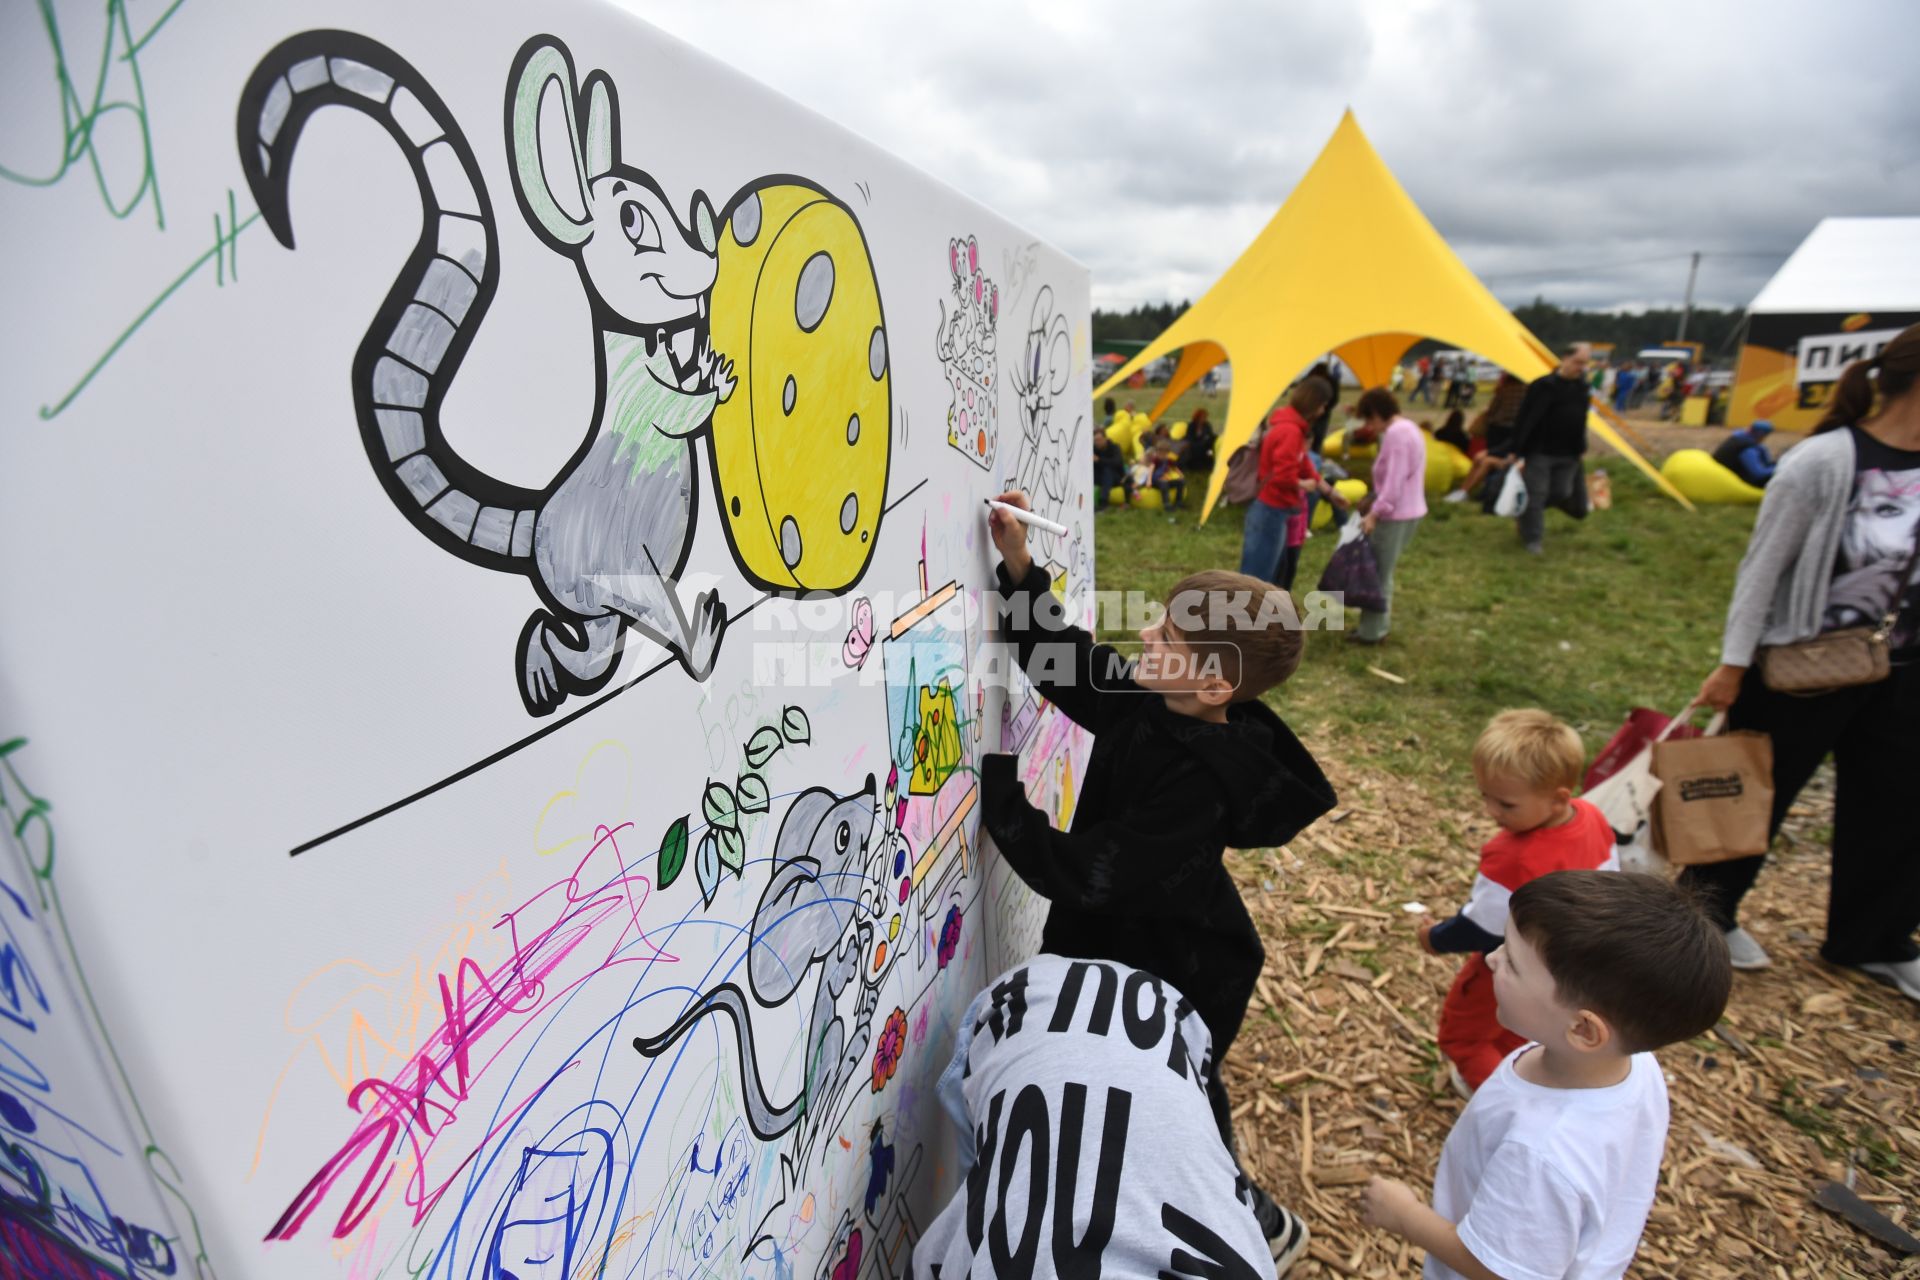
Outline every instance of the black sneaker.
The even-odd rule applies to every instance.
[[[1292,1265],[1306,1253],[1310,1239],[1310,1232],[1303,1220],[1270,1200],[1266,1200],[1255,1212],[1263,1233],[1267,1240],[1275,1267],[1276,1277],[1284,1277]]]

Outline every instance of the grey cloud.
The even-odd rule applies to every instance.
[[[1920,7],[1894,0],[1819,6],[1722,0],[1677,5],[1627,0],[1599,6],[1542,6],[1522,0],[1380,0],[1334,5],[1052,1],[1032,8],[989,0],[955,11],[830,0],[778,7],[727,0],[627,1],[641,15],[979,198],[1092,268],[1096,301],[1110,306],[1197,296],[1231,263],[1303,175],[1349,103],[1389,166],[1464,260],[1509,302],[1542,294],[1567,306],[1678,305],[1690,252],[1704,251],[1697,301],[1742,306],[1822,215],[1920,212],[1920,82],[1909,71]]]

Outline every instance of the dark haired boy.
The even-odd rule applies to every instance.
[[[1567,870],[1545,875],[1514,890],[1504,944],[1489,955],[1501,1023],[1530,1042],[1510,1054],[1474,1095],[1442,1148],[1431,1208],[1403,1183],[1375,1177],[1365,1191],[1366,1219],[1426,1250],[1425,1276],[1533,1280],[1622,1276],[1631,1264],[1656,1191],[1668,1124],[1668,1099],[1655,1049],[1699,1035],[1717,1023],[1729,995],[1732,972],[1724,938],[1694,899],[1662,878],[1606,871]]]
[[[1013,755],[989,754],[982,763],[982,822],[1015,873],[1051,903],[1041,942],[1043,952],[1131,965],[1179,988],[1209,1027],[1214,1049],[1208,1091],[1223,1138],[1232,1143],[1229,1109],[1218,1066],[1237,1034],[1265,959],[1259,935],[1222,860],[1225,847],[1281,846],[1335,804],[1335,793],[1311,755],[1259,696],[1293,674],[1304,644],[1291,597],[1263,580],[1222,571],[1192,575],[1175,587],[1165,620],[1141,632],[1142,655],[1131,665],[1067,620],[1044,571],[1031,561],[1024,525],[996,510],[990,517],[1006,620],[1004,634],[1037,687],[1059,710],[1095,736],[1070,830],[1057,832],[1023,792]],[[1306,1248],[1306,1227],[1249,1182],[1250,1200],[1281,1272]],[[1026,495],[1010,491],[999,500],[1026,509]]]

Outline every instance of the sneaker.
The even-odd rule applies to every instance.
[[[1920,1002],[1920,958],[1899,962],[1867,962],[1852,967],[1896,989],[1909,998]]]
[[[1544,552],[1542,543],[1528,543],[1523,545],[1526,553],[1535,556],[1542,556]]]
[[[1311,1234],[1303,1219],[1274,1203],[1270,1217],[1261,1223],[1275,1267],[1276,1277],[1284,1277],[1292,1265],[1307,1252]]]
[[[1454,489],[1443,496],[1442,501],[1448,503],[1460,503],[1467,500],[1468,494],[1465,489]]]
[[[1449,1081],[1456,1094],[1464,1100],[1471,1100],[1475,1092],[1474,1088],[1467,1083],[1456,1064],[1448,1062],[1448,1073]]]
[[[1767,968],[1771,963],[1770,957],[1753,936],[1738,926],[1724,934],[1729,953],[1731,966],[1735,969],[1749,971]]]

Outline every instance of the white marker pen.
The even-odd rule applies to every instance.
[[[1056,522],[1026,510],[992,499],[986,499],[985,504],[991,509],[1000,511],[1021,522],[1037,529],[1060,536],[1065,536],[1070,532],[1066,527]]]

